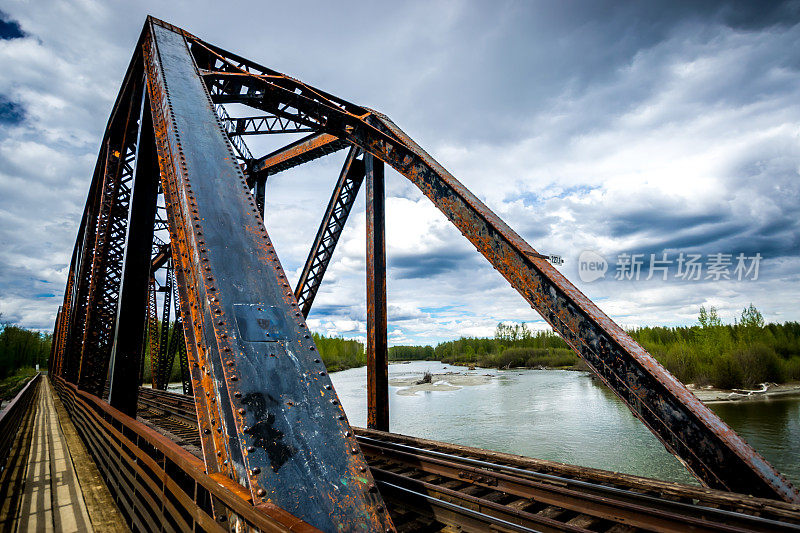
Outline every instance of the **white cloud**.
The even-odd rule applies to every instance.
[[[332,6],[271,6],[268,14],[259,3],[235,7],[254,15],[225,22],[209,16],[216,4],[128,4],[113,7],[86,0],[67,3],[10,1],[4,8],[30,36],[0,42],[0,94],[22,104],[27,118],[21,125],[0,125],[0,313],[29,327],[51,328],[104,125],[147,11],[215,43],[387,114],[538,250],[565,256],[564,274],[577,281],[575,262],[581,250],[592,249],[611,256],[622,251],[701,250],[705,253],[764,250],[763,277],[758,282],[681,284],[648,282],[577,284],[623,325],[690,323],[700,304],[717,305],[727,317],[751,301],[773,320],[797,320],[800,169],[800,78],[794,53],[800,41],[800,27],[789,23],[762,27],[729,22],[718,7],[641,5],[570,12],[558,6],[505,4],[493,9],[444,2],[362,7],[346,17]],[[524,321],[539,329],[545,323],[421,194],[392,170],[387,173],[387,241],[391,342],[433,342],[463,335],[491,335],[498,321]],[[267,226],[290,278],[298,276],[344,157],[341,153],[269,178]],[[364,279],[365,217],[361,192],[308,322],[318,332],[362,338],[365,331]],[[263,32],[267,20],[305,20],[301,47],[293,25],[272,25]],[[252,143],[266,152],[267,141]]]

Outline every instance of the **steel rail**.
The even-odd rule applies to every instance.
[[[800,525],[787,523],[756,516],[666,500],[617,488],[499,465],[487,462],[394,443],[389,443],[361,436],[358,442],[369,456],[369,449],[378,450],[389,460],[401,462],[423,471],[477,484],[491,489],[534,499],[601,518],[620,521],[638,527],[681,532],[689,526],[698,531],[800,531]],[[734,526],[713,520],[735,520],[741,523]]]
[[[533,529],[484,513],[431,496],[422,492],[418,492],[386,481],[379,480],[378,484],[387,492],[396,492],[402,494],[404,502],[408,505],[409,501],[422,500],[429,505],[439,510],[449,511],[454,513],[457,519],[445,517],[433,513],[437,518],[457,527],[459,531],[473,531],[477,532],[490,530],[495,531],[534,532],[539,530]],[[464,518],[471,519],[476,523],[465,523]],[[588,531],[580,529],[577,531]]]
[[[406,505],[409,493],[426,498],[427,502],[434,506],[438,506],[442,503],[455,505],[459,508],[478,512],[488,525],[512,523],[526,531],[556,532],[565,531],[576,533],[587,532],[591,530],[546,516],[519,510],[484,498],[409,477],[376,467],[371,467],[379,486],[384,490],[388,487],[391,496],[391,490],[399,487],[405,489],[404,499],[396,502],[400,506]],[[464,528],[463,514],[449,519],[445,516],[438,516],[434,513],[435,517],[461,530],[470,528]]]
[[[690,526],[698,531],[800,531],[800,508],[796,512],[796,523],[724,509],[710,507],[701,500],[697,504],[675,501],[618,487],[481,460],[357,434],[357,441],[370,459],[370,466],[380,486],[380,476],[398,475],[384,469],[374,467],[376,458],[392,462],[400,462],[408,467],[525,498],[529,498],[600,519],[620,522],[647,529],[655,528],[666,531],[683,531]],[[151,406],[187,422],[192,420],[190,400],[177,394],[141,388],[140,396]],[[443,487],[402,476],[409,483],[414,483],[419,490],[438,491],[448,498],[463,497],[465,504],[473,505],[482,500],[486,506],[509,517],[518,516],[513,509],[503,510],[491,501],[471,497]],[[425,468],[426,464],[436,464],[451,469],[447,473],[444,468]],[[572,508],[563,504],[562,498],[572,498]],[[763,504],[754,506],[762,512],[770,512]],[[776,501],[777,506],[794,507]],[[740,502],[745,508],[747,496]],[[515,492],[503,490],[511,486]],[[690,494],[693,499],[702,495]],[[370,453],[371,449],[380,453]]]

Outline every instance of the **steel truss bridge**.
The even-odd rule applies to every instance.
[[[797,530],[800,522],[799,491],[538,253],[387,117],[220,48],[152,16],[144,25],[105,131],[70,264],[64,299],[57,316],[49,378],[130,527],[136,530],[215,530],[368,531],[461,529],[510,531]],[[405,437],[389,433],[384,188],[385,164],[415,184],[626,405],[705,487],[696,488]],[[363,184],[367,192],[367,287],[368,429],[351,428],[305,322],[357,195]],[[298,283],[291,287],[264,223],[265,188],[269,176],[340,150],[347,155]],[[264,156],[254,155],[244,141],[253,135],[304,134],[302,138]],[[32,404],[30,391],[0,423],[11,434],[24,424],[23,406]],[[183,395],[164,392],[176,359],[184,382]],[[145,364],[150,367],[151,388],[140,388]]]

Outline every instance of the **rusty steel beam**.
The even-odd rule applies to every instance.
[[[339,239],[364,178],[364,165],[363,160],[357,158],[359,150],[352,146],[349,151],[325,213],[294,292],[303,315],[307,317]]]
[[[367,336],[366,354],[367,358],[367,426],[371,429],[389,431],[388,378],[387,308],[386,291],[385,213],[384,165],[382,161],[367,152],[364,157],[366,188],[366,225],[367,231],[366,244]]]
[[[145,333],[147,322],[148,290],[151,268],[150,252],[152,248],[157,207],[159,174],[149,101],[144,97],[140,114],[140,127],[130,205],[127,241],[126,245],[111,358],[111,382],[109,403],[127,415],[135,417],[138,391],[138,379],[131,378],[139,373],[145,351]]]
[[[176,182],[176,171],[174,167],[176,159],[168,129],[167,114],[170,106],[163,83],[160,78],[160,62],[152,38],[152,23],[149,19],[143,32],[149,37],[143,43],[148,94],[151,101],[151,113],[156,134],[157,151],[166,163],[160,168],[162,189],[166,205],[176,208],[166,209],[167,225],[171,244],[186,244],[185,236],[192,226],[190,221],[185,222],[178,207],[180,203],[178,192],[171,184]],[[221,431],[217,431],[217,423],[220,419],[220,413],[216,403],[216,395],[213,399],[209,391],[213,390],[213,380],[211,376],[211,361],[201,345],[196,330],[187,323],[184,332],[197,416],[204,461],[208,473],[227,472],[228,457]],[[187,251],[176,251],[176,276],[180,293],[190,280],[184,271],[188,272],[190,263]],[[153,325],[148,327],[152,353],[157,342],[157,309],[155,299],[155,281],[151,280],[152,298],[149,307]],[[181,315],[188,318],[196,305],[184,296],[181,300]],[[151,373],[154,377],[156,373],[151,357]]]
[[[170,243],[165,243],[158,248],[156,252],[151,261],[150,270],[151,274],[155,272],[164,266],[171,257],[171,248]]]
[[[346,148],[350,144],[334,136],[322,133],[314,133],[309,135],[254,161],[249,169],[253,179],[264,179],[268,175],[272,175],[277,173]]]
[[[150,37],[144,45],[148,85],[171,236],[190,363],[200,368],[192,377],[201,435],[207,471],[228,475],[248,490],[255,507],[273,504],[324,530],[336,530],[341,524],[357,524],[368,530],[387,530],[393,526],[315,347],[241,171],[187,46],[188,33],[148,18]]]
[[[337,98],[306,84],[203,43],[214,59],[213,72],[206,73],[206,81],[216,101],[237,102],[296,121],[359,146],[391,166],[417,186],[456,226],[523,297],[554,329],[654,434],[699,480],[711,487],[800,502],[798,491],[761,456],[562,275],[455,178],[386,117]]]

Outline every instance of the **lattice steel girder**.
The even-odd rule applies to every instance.
[[[60,305],[57,311],[51,344],[50,355],[48,359],[48,371],[51,375],[56,373],[53,371],[58,367],[57,354],[62,323],[61,319],[63,311],[63,305]]]
[[[254,161],[250,168],[252,179],[259,179],[288,169],[349,147],[349,143],[334,136],[323,133],[313,133]]]
[[[311,128],[275,115],[262,115],[264,116],[241,117],[229,117],[222,121],[229,136],[240,136],[270,134],[291,133],[305,133],[314,132]]]
[[[68,324],[66,340],[63,348],[65,352],[62,374],[67,381],[77,383],[80,366],[89,282],[90,283],[93,246],[96,223],[97,207],[101,190],[99,177],[100,171],[99,161],[104,158],[106,143],[102,145],[97,169],[96,168],[76,241],[73,258],[74,268],[70,269],[70,277],[68,284],[72,284],[70,307],[68,313]]]
[[[195,344],[190,362],[203,363],[201,382],[193,382],[198,409],[207,411],[198,417],[202,434],[216,437],[203,443],[207,468],[228,473],[251,490],[254,505],[270,502],[324,530],[337,530],[341,524],[354,529],[384,530],[393,526],[305,324],[239,167],[234,162],[232,150],[180,30],[169,28],[149,18],[150,41],[145,45],[145,60],[164,189],[179,287],[188,340]],[[217,451],[226,463],[214,461]]]
[[[294,292],[303,316],[307,317],[346,222],[364,178],[364,161],[356,158],[360,152],[358,148],[352,147],[349,151],[325,213]]]
[[[796,489],[762,457],[552,266],[487,207],[386,117],[335,97],[299,81],[198,41],[198,45],[214,56],[213,71],[205,72],[204,78],[216,100],[240,103],[302,123],[351,142],[386,162],[416,185],[459,229],[509,282],[543,317],[629,407],[634,414],[703,482],[712,487],[799,502],[800,498]]]
[[[87,312],[89,287],[91,278],[97,219],[101,201],[106,155],[114,125],[121,121],[131,97],[133,84],[142,77],[140,41],[135,50],[108,121],[94,170],[87,200],[83,213],[75,246],[67,285],[71,290],[65,294],[65,304],[69,300],[65,338],[61,348],[63,352],[61,374],[69,382],[77,383],[83,347],[85,321]]]
[[[65,373],[66,360],[67,354],[67,342],[70,325],[71,309],[73,305],[74,295],[75,270],[78,256],[78,249],[76,245],[73,251],[67,278],[65,291],[62,305],[60,307],[60,317],[53,340],[55,358],[55,362],[52,369],[53,374],[57,376],[63,377]]]
[[[97,396],[102,395],[105,385],[113,338],[122,268],[122,262],[125,246],[130,190],[129,184],[133,175],[133,162],[135,158],[139,113],[143,84],[141,78],[133,80],[125,113],[120,116],[120,120],[112,124],[106,157],[100,207],[98,215],[87,303],[78,387]]]
[[[107,126],[101,151],[97,162],[77,244],[81,249],[76,277],[77,295],[70,332],[69,348],[71,361],[67,377],[92,394],[101,395],[105,384],[115,320],[127,221],[127,210],[130,191],[128,185],[131,177],[139,115],[138,110],[143,87],[140,55],[137,51],[133,57]]]

